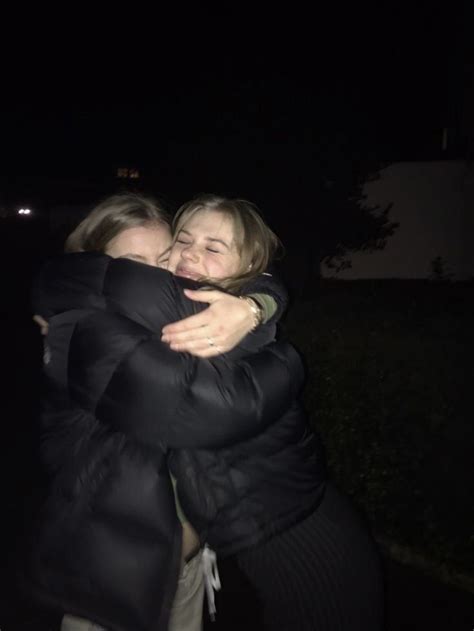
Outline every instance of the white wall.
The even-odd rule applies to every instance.
[[[395,163],[381,171],[381,179],[365,184],[368,204],[384,207],[392,201],[391,220],[399,222],[400,226],[382,251],[370,253],[357,253],[351,256],[352,268],[336,273],[325,266],[321,269],[323,276],[345,279],[390,278],[427,278],[431,273],[431,263],[435,257],[441,256],[446,265],[446,271],[452,274],[453,279],[474,278],[474,166],[467,162],[445,161],[441,162],[413,162]]]

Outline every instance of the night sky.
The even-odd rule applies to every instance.
[[[438,9],[388,4],[384,7],[318,9],[312,14],[244,15],[236,8],[221,15],[189,15],[172,23],[155,19],[151,33],[133,27],[103,31],[96,24],[98,33],[61,31],[54,41],[42,38],[50,48],[43,58],[44,47],[34,47],[22,57],[17,50],[8,78],[3,79],[4,95],[1,104],[2,172],[11,191],[16,177],[25,174],[61,179],[67,176],[100,176],[122,166],[136,166],[154,181],[164,195],[185,196],[202,191],[214,191],[265,199],[270,192],[289,198],[295,189],[311,195],[311,182],[322,172],[346,163],[365,161],[375,164],[396,160],[433,159],[439,149],[443,127],[458,128],[465,124],[471,64],[467,21],[461,6]]]

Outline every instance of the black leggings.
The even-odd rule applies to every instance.
[[[216,622],[211,629],[254,629],[272,631],[381,631],[383,624],[383,581],[378,553],[365,526],[349,501],[328,483],[323,501],[315,512],[302,522],[268,541],[239,553],[232,558],[219,563],[222,581],[222,591],[218,594]]]

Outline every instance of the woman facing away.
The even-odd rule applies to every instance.
[[[167,629],[165,597],[150,607],[150,583],[142,577],[110,595],[111,576],[123,576],[124,550],[91,573],[91,548],[99,551],[116,540],[108,533],[96,542],[98,516],[110,515],[110,480],[117,486],[117,471],[123,471],[123,459],[136,463],[150,452],[155,467],[160,453],[169,453],[168,464],[177,481],[177,491],[182,508],[196,530],[201,543],[208,542],[221,557],[232,556],[240,574],[257,594],[264,629],[381,629],[381,584],[377,557],[370,538],[346,501],[326,482],[322,449],[295,399],[301,366],[288,346],[266,345],[274,335],[271,326],[257,328],[237,349],[209,362],[168,350],[156,336],[163,325],[193,311],[193,306],[181,294],[183,279],[221,281],[233,289],[261,270],[256,263],[261,245],[252,226],[253,209],[249,203],[210,196],[192,201],[177,214],[177,238],[170,254],[169,268],[177,274],[174,278],[161,271],[88,254],[52,266],[43,277],[44,314],[52,317],[50,338],[52,364],[50,379],[63,394],[65,384],[73,414],[86,415],[93,427],[87,435],[106,441],[115,458],[93,460],[101,473],[80,488],[77,501],[87,497],[87,520],[79,510],[68,537],[86,546],[89,564],[73,567],[85,606],[69,609],[113,629]],[[152,479],[127,466],[128,494],[121,487],[120,500],[144,498],[143,481]],[[171,592],[178,576],[169,556],[164,563],[160,555],[160,590],[165,589],[163,573],[169,567],[166,584]],[[171,511],[160,513],[161,545],[173,530]],[[65,559],[43,545],[50,566]],[[88,599],[99,590],[104,598],[92,609]],[[142,527],[139,542],[150,554],[151,548]],[[139,551],[132,549],[127,567],[138,564]],[[119,458],[110,444],[119,440],[124,448]],[[236,598],[228,604],[230,610],[246,607]],[[147,519],[154,513],[147,502]],[[84,301],[83,288],[88,287],[88,300]],[[92,440],[83,452],[90,455]],[[83,438],[84,418],[78,430]],[[74,553],[69,565],[78,564]],[[174,335],[171,326],[166,337]]]
[[[114,431],[69,396],[76,380],[68,364],[76,366],[81,355],[81,347],[70,350],[71,338],[82,319],[98,317],[101,310],[121,312],[123,308],[112,290],[125,268],[128,272],[119,284],[121,300],[128,298],[131,317],[146,325],[149,336],[160,332],[160,321],[168,322],[197,311],[192,303],[182,298],[182,288],[170,282],[170,275],[144,266],[117,261],[107,269],[112,257],[130,259],[156,267],[167,263],[171,234],[165,212],[151,200],[137,195],[120,195],[104,200],[79,226],[68,239],[67,250],[106,252],[108,257],[89,254],[68,256],[55,260],[43,270],[35,294],[35,311],[48,318],[50,327],[45,368],[47,387],[42,421],[43,459],[50,473],[49,496],[37,526],[34,558],[31,570],[37,596],[62,611],[77,614],[64,616],[62,629],[89,629],[87,618],[104,624],[111,629],[166,628],[166,619],[170,629],[196,629],[201,627],[203,582],[200,564],[199,538],[177,504],[169,507],[169,480],[162,443],[144,434],[132,437],[125,432]],[[268,275],[251,283],[263,305],[262,311],[251,299],[244,301],[218,291],[199,292],[198,300],[212,303],[211,307],[183,321],[185,333],[179,344],[191,346],[195,354],[210,357],[231,346],[262,319],[281,313],[286,298],[285,293]],[[103,525],[105,546],[93,545],[97,527],[87,512],[89,500],[94,497],[94,515],[100,514],[106,499],[117,509],[123,480],[117,474],[129,450],[143,451],[142,441],[154,452],[153,467],[143,453],[136,457],[127,483],[137,497],[144,496],[143,479],[150,487],[151,501],[149,507],[130,506],[126,493],[122,494],[122,512],[115,525],[110,512]],[[148,558],[148,565],[155,573],[155,584],[145,577],[144,569],[127,572],[106,570],[112,553],[124,564],[145,524],[156,537]],[[176,588],[175,568],[177,537],[172,528],[177,508],[180,520],[181,575],[176,596],[171,607],[170,598]],[[220,368],[221,372],[243,372],[240,387],[243,399],[255,397],[255,386],[246,367]],[[151,590],[153,603],[148,607],[134,602],[133,581],[145,581],[142,598]],[[127,523],[124,514],[135,508],[134,522],[129,520],[130,533],[117,542],[115,530]],[[197,374],[190,382],[201,386],[203,393],[213,390],[202,386],[210,379],[216,381],[215,375]],[[110,614],[106,597],[98,604],[90,601],[101,594],[101,590],[118,603]],[[274,367],[286,384],[290,383],[286,366],[277,358]],[[259,270],[266,266],[272,245],[270,238],[260,256]],[[239,412],[255,433],[257,417],[243,409]],[[102,482],[102,474],[111,455],[119,464]],[[170,535],[174,548],[172,556],[162,554]],[[202,445],[215,441],[197,428]],[[173,308],[174,293],[179,292],[179,301],[187,308]],[[90,555],[93,549],[96,557],[86,566],[81,557]],[[197,360],[188,357],[179,367],[192,366]],[[237,426],[229,429],[231,438],[241,431]],[[221,439],[225,441],[225,423],[220,423]],[[161,528],[167,534],[159,547]],[[171,353],[170,366],[180,356]],[[101,493],[97,494],[95,487],[100,479]],[[91,596],[91,584],[100,590]],[[142,610],[134,620],[133,608]],[[254,373],[263,373],[263,368],[257,367]],[[221,409],[221,421],[228,412]],[[122,609],[128,609],[129,623]],[[290,350],[296,367],[298,360]]]

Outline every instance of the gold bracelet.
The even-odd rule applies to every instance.
[[[254,320],[252,325],[251,332],[255,330],[263,321],[263,310],[261,306],[252,297],[243,295],[238,298],[244,301],[249,305],[253,315]]]

